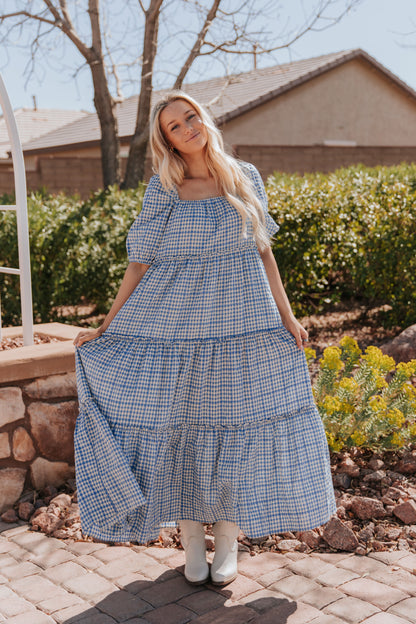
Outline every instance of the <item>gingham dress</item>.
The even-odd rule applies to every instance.
[[[158,176],[152,177],[146,191],[142,209],[127,235],[128,260],[151,265],[103,335],[76,348],[76,368],[80,410],[74,434],[77,489],[82,527],[85,534],[107,541],[136,541],[142,543],[158,538],[162,526],[176,526],[180,518],[206,522],[225,520],[236,522],[247,536],[253,538],[290,530],[307,530],[324,524],[336,510],[327,443],[323,425],[313,400],[305,355],[282,323],[248,219],[247,238],[241,237],[241,217],[224,196],[198,200],[180,200],[176,191],[165,191]],[[242,163],[263,205],[270,237],[279,229],[267,210],[267,198],[259,173],[252,165]]]

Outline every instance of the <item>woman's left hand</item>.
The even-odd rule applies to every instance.
[[[286,329],[293,335],[296,340],[296,345],[297,343],[298,348],[304,348],[305,344],[308,340],[308,333],[295,317],[291,315],[291,317],[282,321]]]

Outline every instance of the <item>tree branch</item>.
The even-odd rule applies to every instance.
[[[183,81],[196,57],[200,54],[201,48],[204,43],[206,35],[212,23],[216,16],[217,11],[220,4],[221,0],[214,0],[210,10],[209,10],[202,28],[198,35],[193,47],[177,77],[173,89],[179,89],[182,87]]]

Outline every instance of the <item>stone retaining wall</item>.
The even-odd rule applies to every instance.
[[[59,342],[23,347],[0,352],[0,513],[15,503],[25,489],[40,489],[47,485],[60,486],[66,479],[75,477],[73,435],[78,410],[73,340],[80,328],[56,323],[35,326],[35,332],[59,338]],[[9,328],[2,331],[3,337],[12,337],[21,334],[21,328]]]

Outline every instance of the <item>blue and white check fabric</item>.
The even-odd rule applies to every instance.
[[[224,196],[194,201],[180,200],[177,192],[164,190],[157,175],[148,184],[141,212],[127,235],[128,260],[151,265],[103,335],[76,348],[76,369],[80,409],[74,434],[77,487],[82,527],[86,534],[105,541],[137,541],[143,543],[157,538],[162,526],[176,526],[180,518],[212,523],[219,520],[235,521],[247,536],[253,538],[284,531],[312,529],[326,523],[336,510],[326,435],[314,401],[304,352],[297,348],[294,337],[283,326],[249,222],[246,239],[241,234],[241,217]],[[242,163],[262,202],[268,234],[272,237],[279,228],[267,211],[267,200],[261,177],[252,165]]]

